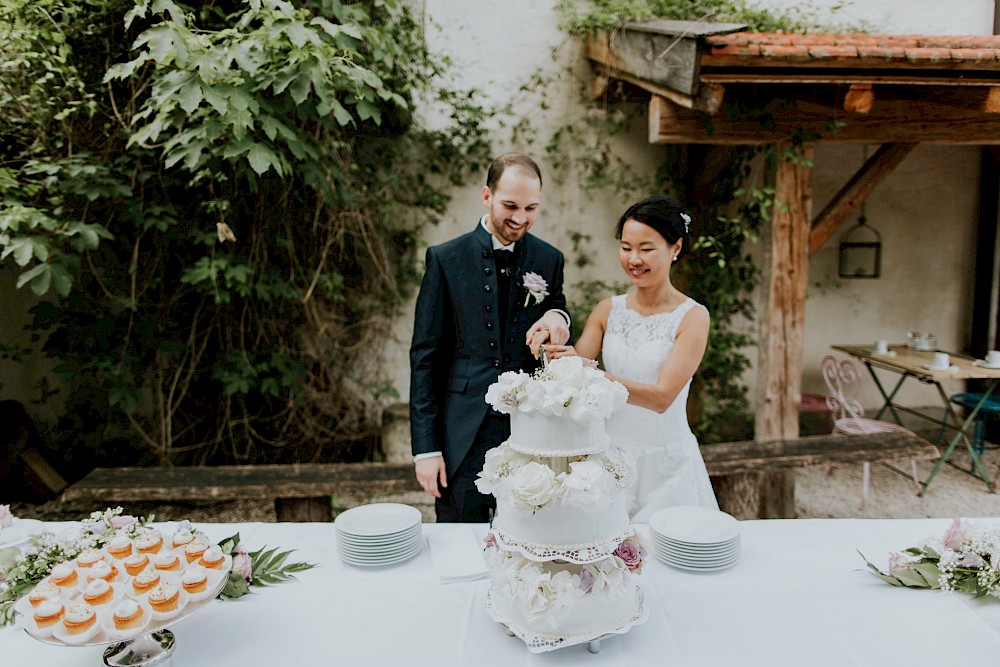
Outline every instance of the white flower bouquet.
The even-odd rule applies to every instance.
[[[1000,531],[995,527],[969,527],[957,517],[942,537],[929,539],[920,547],[913,547],[890,555],[888,571],[884,572],[866,559],[866,563],[875,575],[890,584],[903,587],[954,590],[973,594],[975,598],[987,596],[1000,597]]]
[[[628,393],[623,385],[609,379],[585,359],[573,356],[555,359],[546,367],[530,375],[522,371],[517,372],[509,371],[501,374],[497,381],[489,387],[485,399],[495,410],[509,415],[515,411],[541,414],[547,416],[568,416],[575,421],[584,422],[605,419],[625,405]]]

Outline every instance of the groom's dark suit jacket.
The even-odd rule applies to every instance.
[[[503,371],[532,370],[539,365],[524,342],[527,329],[550,308],[565,309],[563,286],[564,255],[547,243],[527,233],[515,246],[506,322],[499,322],[498,276],[489,233],[478,223],[473,231],[427,250],[426,270],[417,300],[410,357],[411,367],[410,408],[412,451],[416,454],[440,451],[444,454],[449,478],[466,455],[489,407],[484,399],[487,389]],[[532,298],[527,307],[523,276],[529,271],[541,275],[548,284],[549,295],[537,306]]]

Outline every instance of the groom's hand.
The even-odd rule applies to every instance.
[[[566,320],[558,311],[550,310],[535,322],[526,333],[526,342],[535,358],[539,358],[540,346],[546,343],[561,345],[569,341],[570,333]]]
[[[440,498],[441,494],[439,488],[439,483],[441,488],[447,488],[446,469],[443,456],[435,456],[422,459],[415,463],[415,470],[418,481],[426,492],[436,498]]]

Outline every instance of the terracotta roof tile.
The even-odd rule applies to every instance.
[[[954,48],[950,50],[950,56],[952,60],[994,60],[997,56],[997,50],[990,48]]]
[[[872,46],[860,45],[857,48],[858,56],[862,58],[883,58],[890,59],[897,58],[901,59],[905,57],[905,49],[901,47]]]
[[[951,59],[951,53],[949,49],[945,48],[933,48],[929,47],[923,48],[915,47],[915,48],[905,48],[905,57],[909,60],[913,61],[917,60],[944,61]]]
[[[810,47],[803,45],[794,46],[792,45],[776,45],[768,44],[759,46],[761,56],[767,56],[785,58],[806,58],[810,57]]]
[[[852,58],[857,57],[858,51],[856,45],[817,45],[809,48],[809,54],[815,58],[824,58],[843,57]]]

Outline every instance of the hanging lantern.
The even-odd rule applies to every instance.
[[[866,223],[863,206],[856,225],[844,232],[839,245],[839,264],[838,277],[843,278],[879,278],[881,267],[881,237],[878,231]]]

